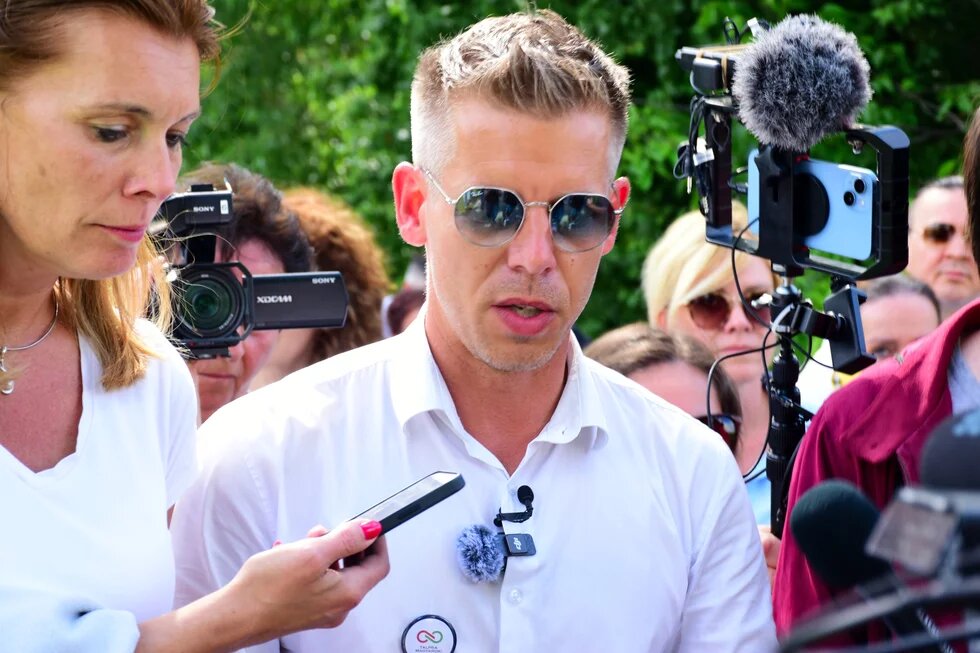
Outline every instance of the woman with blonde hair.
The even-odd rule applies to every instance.
[[[196,394],[186,365],[164,336],[170,300],[147,229],[162,202],[174,189],[186,135],[199,112],[201,61],[216,61],[219,48],[213,9],[202,0],[0,0],[0,528],[0,632],[4,651],[170,651],[199,652],[238,649],[294,630],[339,624],[354,604],[388,572],[384,543],[360,565],[337,570],[334,563],[371,545],[381,525],[363,520],[252,556],[227,586],[174,612],[175,563],[168,528],[171,507],[195,477]],[[159,325],[144,320],[154,285],[158,295]]]
[[[763,386],[764,369],[763,356],[757,350],[762,346],[770,316],[764,303],[747,308],[739,296],[732,270],[732,250],[705,242],[705,218],[695,211],[683,215],[673,222],[650,250],[643,267],[642,282],[649,322],[671,333],[680,333],[694,337],[706,345],[717,359],[723,358],[722,367],[738,388],[743,420],[735,453],[740,468],[746,479],[758,524],[769,524],[770,485],[765,475],[764,451],[769,421],[768,396]],[[775,279],[766,260],[736,250],[735,265],[743,297],[751,304],[774,290]],[[736,234],[748,223],[745,207],[735,202],[733,206],[733,228]]]

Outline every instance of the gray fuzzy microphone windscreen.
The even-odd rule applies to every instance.
[[[461,570],[465,576],[474,582],[493,582],[499,580],[505,566],[505,555],[502,534],[495,531],[486,526],[477,524],[464,528],[457,539],[457,560]]]
[[[826,135],[853,126],[858,116],[870,100],[872,93],[869,83],[870,68],[853,35],[839,26],[810,15],[800,15],[787,18],[759,36],[757,40],[738,55],[731,92],[739,103],[739,118],[760,143],[795,152],[806,152]]]

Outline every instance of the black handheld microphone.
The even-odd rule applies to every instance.
[[[962,574],[980,573],[980,482],[975,471],[975,462],[980,456],[980,409],[950,417],[936,427],[924,445],[920,459],[920,486],[901,487],[894,499],[886,508],[868,543],[867,550],[871,554],[901,565],[905,569],[923,576],[933,576],[945,569],[954,569]]]
[[[739,53],[732,84],[732,93],[739,105],[739,117],[751,134],[761,143],[794,152],[806,152],[826,135],[851,127],[872,96],[869,80],[870,67],[859,47],[855,36],[838,26],[811,15],[799,15],[785,18],[771,29],[760,34],[756,40]]]
[[[840,480],[828,480],[807,491],[795,505],[790,520],[790,528],[801,550],[814,572],[829,586],[838,590],[854,588],[857,594],[867,600],[892,592],[901,586],[889,563],[865,554],[865,544],[879,517],[878,509],[853,484]],[[895,636],[902,637],[935,634],[936,629],[924,614],[918,611],[903,611],[884,618],[884,623]],[[945,645],[933,644],[914,649],[922,653],[946,653],[951,650]]]
[[[942,492],[949,500],[958,519],[958,531],[963,549],[970,550],[980,545],[980,476],[977,472],[977,462],[980,458],[980,409],[975,409],[948,418],[937,426],[924,446],[920,460],[920,478],[922,486],[930,490]],[[978,569],[975,563],[960,571],[977,573]]]
[[[942,422],[936,427],[923,447],[919,468],[922,485],[933,489],[968,491],[980,491],[980,477],[977,473],[977,462],[980,458],[980,408],[951,416]]]

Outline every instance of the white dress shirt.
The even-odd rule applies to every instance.
[[[532,443],[512,476],[463,426],[425,338],[423,320],[417,320],[404,334],[318,363],[222,408],[200,429],[204,473],[178,504],[172,528],[178,567],[177,604],[184,604],[227,583],[248,557],[276,541],[301,539],[313,525],[334,526],[435,470],[462,472],[467,484],[461,491],[387,535],[391,572],[336,629],[299,632],[280,640],[284,651],[444,651],[473,652],[612,651],[619,653],[673,651],[762,653],[775,647],[768,582],[752,511],[733,457],[715,433],[627,379],[585,358],[572,338],[566,386],[550,421]],[[467,525],[491,525],[497,511],[521,512],[515,490],[525,484],[534,490],[533,517],[523,524],[504,523],[506,531],[531,534],[537,555],[510,558],[502,581],[476,584],[463,576],[456,558],[456,538]],[[249,650],[275,653],[281,644],[273,642]],[[406,631],[413,621],[430,614],[440,618],[423,621]]]

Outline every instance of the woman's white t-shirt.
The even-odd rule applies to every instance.
[[[27,650],[34,650],[34,627],[47,629],[63,617],[71,628],[71,615],[103,609],[132,614],[126,619],[131,625],[171,610],[175,578],[172,547],[165,515],[196,474],[195,438],[198,397],[184,361],[159,331],[145,320],[136,327],[141,336],[162,358],[150,358],[145,377],[128,388],[106,391],[101,384],[101,366],[87,339],[79,335],[83,394],[76,450],[52,468],[35,474],[0,445],[0,639],[11,645],[10,636],[21,640]],[[46,628],[44,613],[33,615],[38,623],[34,625],[26,606],[42,611],[53,610]],[[51,396],[52,407],[62,399]]]

